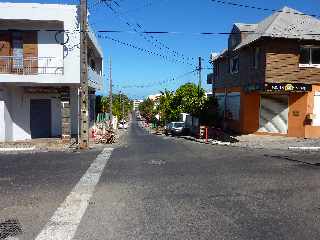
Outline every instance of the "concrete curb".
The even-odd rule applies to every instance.
[[[230,146],[231,144],[231,142],[224,142],[216,140],[210,139],[208,139],[208,143],[206,143],[205,139],[197,139],[193,137],[187,136],[181,136],[180,138],[187,140],[194,141],[199,143],[208,144],[215,145]]]
[[[217,145],[230,146],[231,144],[231,142],[224,142],[216,140],[212,140],[211,143],[213,145]]]

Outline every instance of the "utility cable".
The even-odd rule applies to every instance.
[[[296,12],[286,11],[276,9],[266,8],[256,6],[252,5],[242,4],[230,1],[214,0],[210,0],[213,2],[217,3],[231,6],[235,7],[246,8],[264,11],[284,13],[292,14],[297,15],[306,16],[310,16],[318,18],[320,17],[320,15],[312,14],[308,14]]]
[[[142,52],[144,52],[150,55],[152,55],[160,57],[164,59],[173,63],[181,63],[185,64],[186,63],[182,60],[177,59],[170,57],[167,56],[163,54],[157,53],[153,51],[148,50],[144,48],[138,47],[132,44],[124,42],[114,38],[107,36],[98,35],[98,38],[103,39],[108,39],[113,41],[119,44],[129,47],[133,48]]]
[[[169,78],[166,79],[161,81],[157,81],[151,82],[147,84],[137,85],[139,84],[133,85],[121,85],[117,84],[113,85],[114,87],[119,88],[125,89],[132,88],[151,88],[156,86],[157,85],[163,85],[171,82],[175,82],[183,77],[187,76],[197,71],[195,70],[191,71],[190,71],[175,77]]]
[[[173,55],[173,56],[182,58],[186,63],[187,64],[194,66],[194,64],[190,63],[190,59],[195,60],[195,59],[191,57],[185,57],[185,55],[176,51],[170,49],[169,47],[162,43],[151,35],[149,36],[152,40],[145,38],[147,37],[143,35],[139,35],[142,37],[151,44],[162,51],[164,50],[163,48],[168,49],[165,51],[170,51]],[[121,16],[119,12],[116,11],[112,6],[108,5],[107,5],[110,10],[120,19],[127,25],[136,32],[139,33],[139,32],[136,27],[132,24],[126,19],[122,16]],[[140,29],[142,29],[142,25],[136,22],[135,25]],[[157,45],[157,44],[161,45],[161,47]],[[156,43],[152,42],[155,41]]]

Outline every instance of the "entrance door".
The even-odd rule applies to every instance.
[[[49,99],[31,99],[30,102],[30,123],[31,137],[32,139],[37,138],[47,138],[51,137],[51,100]]]
[[[259,131],[262,132],[276,133],[287,134],[288,130],[288,95],[262,95],[260,103],[260,126]]]

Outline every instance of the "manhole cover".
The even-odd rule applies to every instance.
[[[166,164],[166,161],[162,160],[152,160],[148,163],[151,165],[158,165],[158,166]]]
[[[22,227],[20,223],[17,219],[9,219],[1,223],[0,224],[0,239],[5,239],[9,237],[13,237],[22,234]]]

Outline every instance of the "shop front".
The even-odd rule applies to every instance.
[[[219,108],[224,120],[224,125],[226,128],[242,134],[257,134],[280,135],[291,137],[316,138],[320,138],[320,85],[316,85],[299,83],[267,83],[258,88],[249,90],[240,88],[234,89],[226,89],[224,88],[216,89],[215,95],[219,103]]]
[[[311,138],[320,137],[320,86],[310,84],[296,83],[266,83],[260,91],[249,92],[243,93],[241,106],[243,114],[242,118],[242,133],[270,134],[273,135],[285,135],[291,137],[298,137]]]

